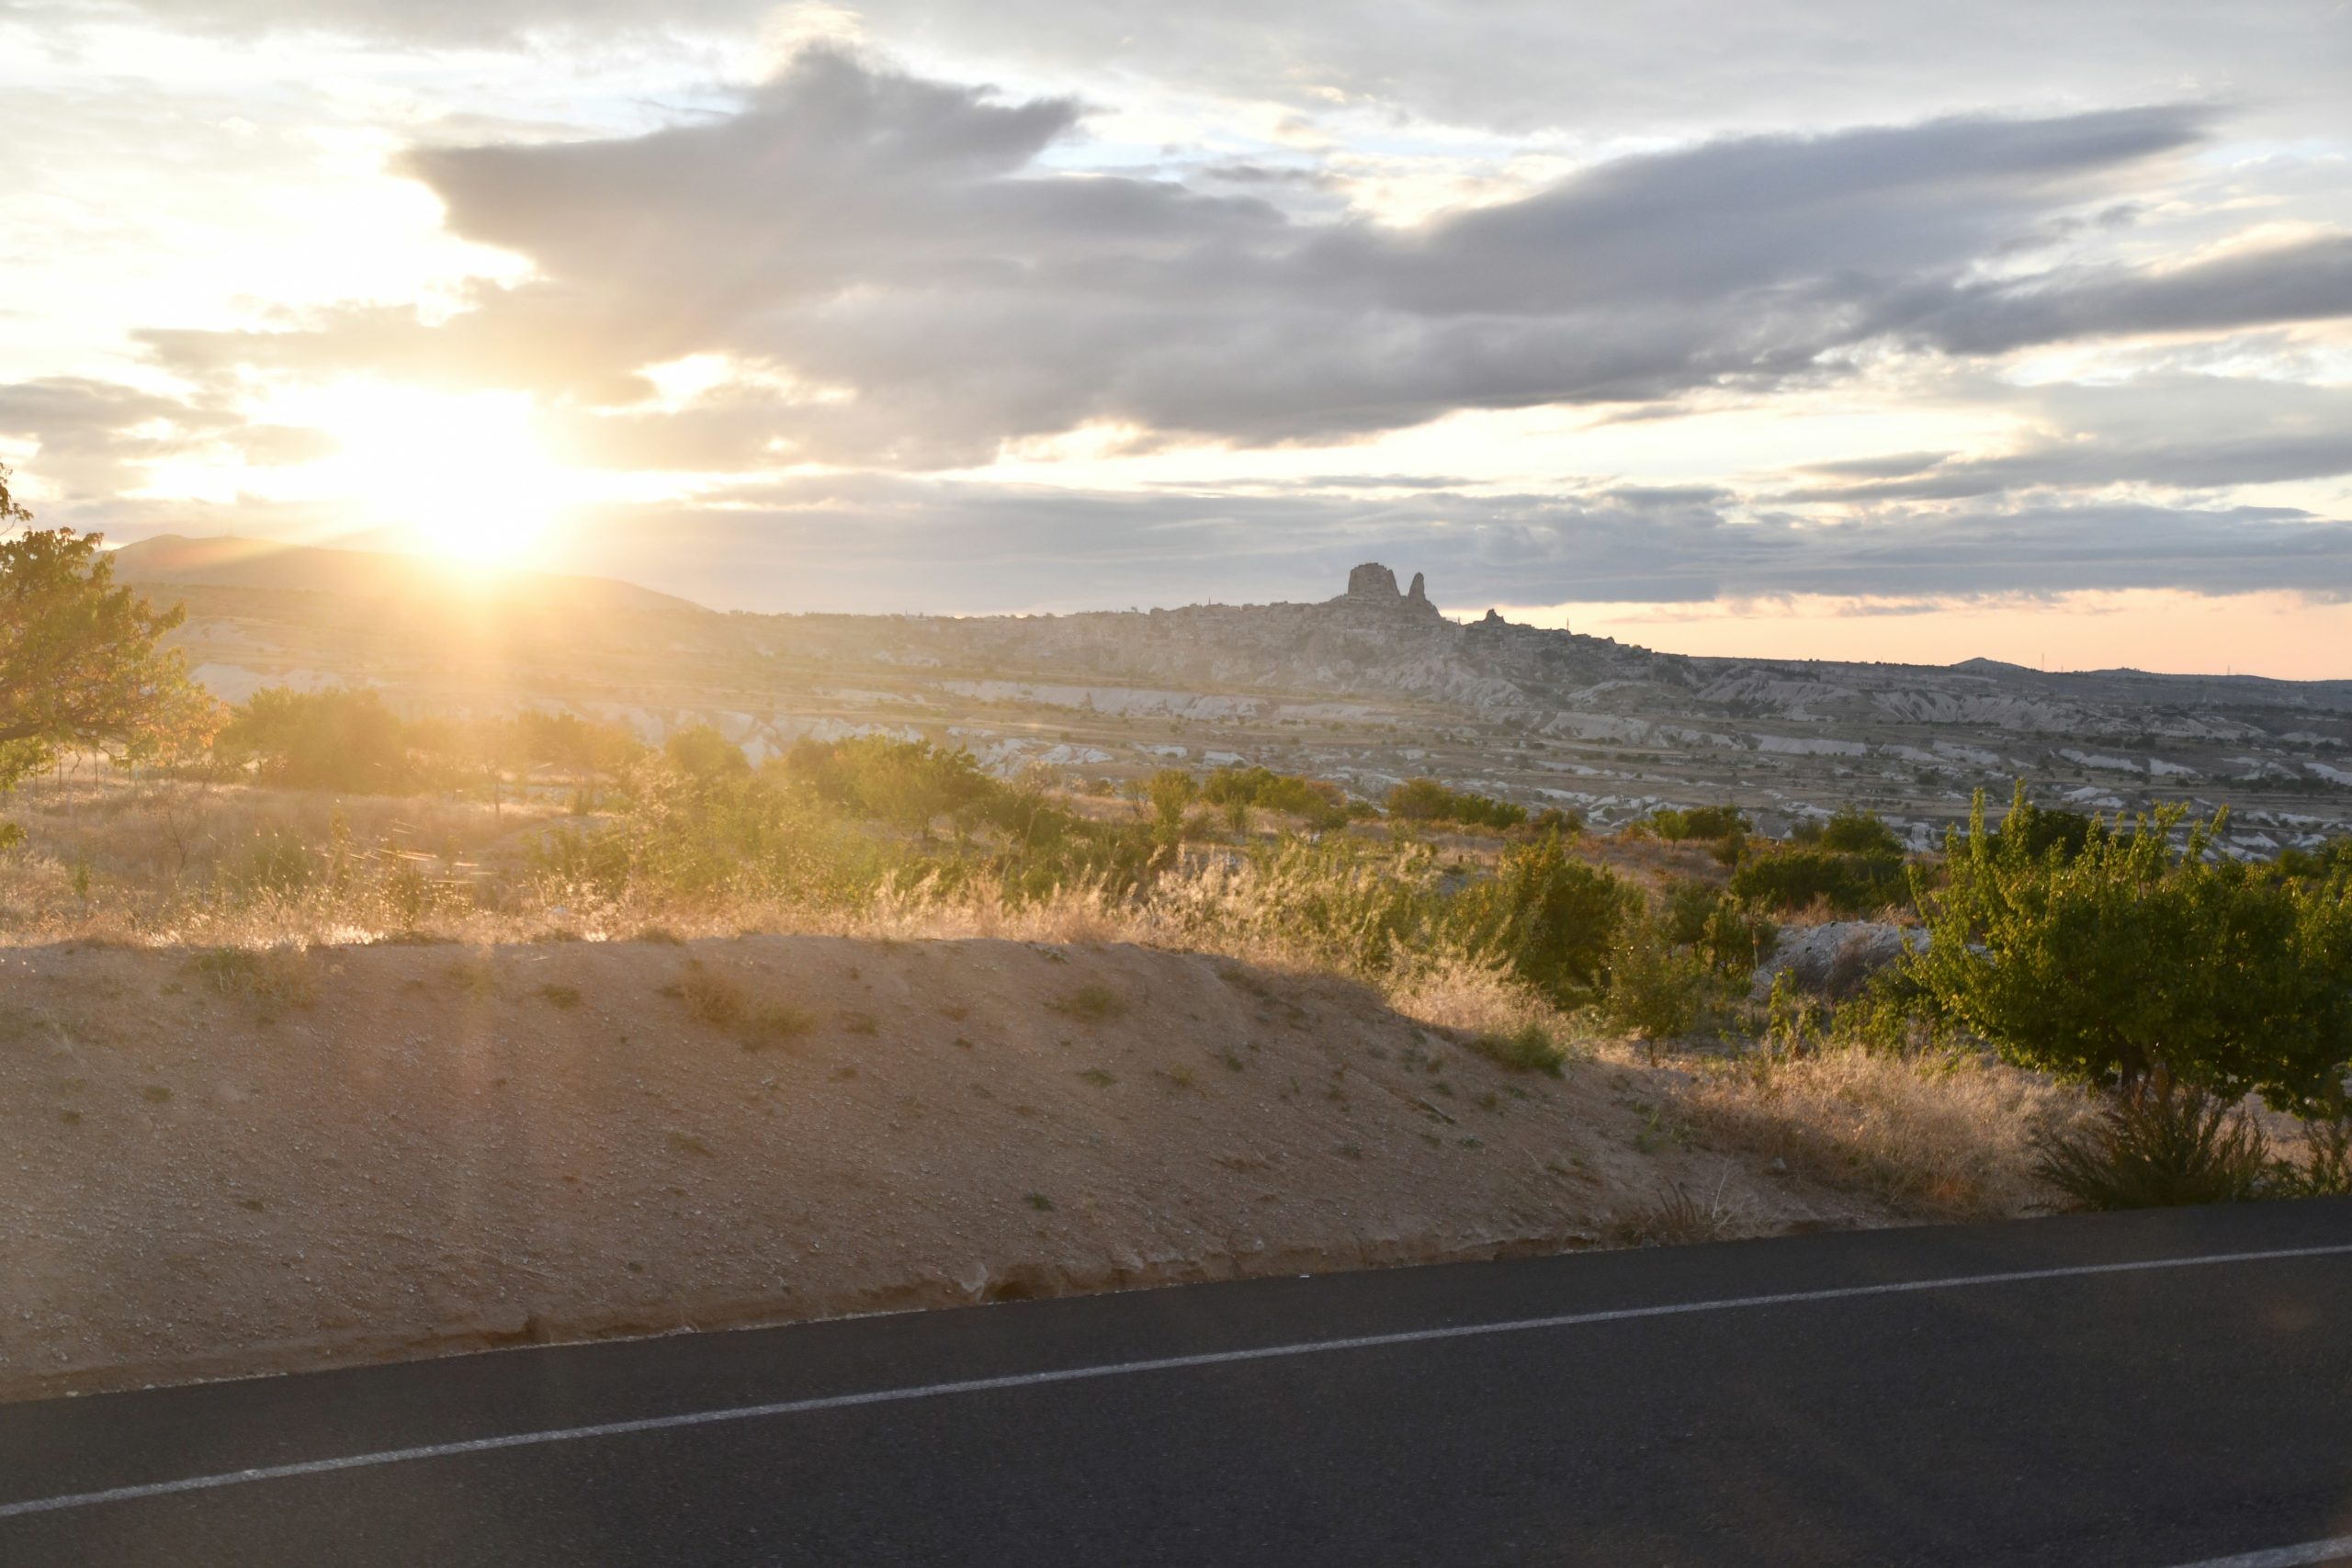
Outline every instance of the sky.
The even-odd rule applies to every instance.
[[[1022,0],[774,6],[752,0],[0,0],[0,457],[42,523],[101,530],[116,544],[170,532],[357,545],[623,578],[728,609],[971,614],[1323,599],[1363,559],[1425,575],[1437,604],[1696,653],[2352,676],[2352,14],[2348,0],[1652,3]]]

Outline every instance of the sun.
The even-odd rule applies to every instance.
[[[533,434],[531,400],[526,394],[498,391],[456,394],[368,384],[342,388],[318,421],[342,443],[336,484],[379,525],[404,533],[417,548],[472,564],[510,564],[539,542],[566,494],[571,476],[548,459]]]

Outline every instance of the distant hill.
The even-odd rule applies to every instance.
[[[460,592],[475,598],[526,598],[543,605],[584,611],[709,614],[689,601],[614,580],[489,568],[456,569],[428,557],[396,552],[289,545],[227,536],[199,538],[167,534],[124,547],[112,554],[117,581],[141,585],[184,585],[335,594],[376,600],[424,597],[440,601]]]

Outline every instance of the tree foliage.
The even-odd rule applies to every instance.
[[[1244,768],[1227,766],[1213,771],[1202,785],[1202,798],[1214,806],[1254,807],[1288,813],[1305,818],[1311,828],[1329,829],[1344,825],[1349,819],[1347,793],[1334,783],[1295,775],[1279,774],[1260,765]]]
[[[1583,1000],[1603,983],[1611,950],[1625,923],[1639,913],[1639,897],[1631,886],[1607,870],[1566,853],[1556,833],[1534,843],[1510,846],[1498,857],[1494,876],[1464,888],[1453,900],[1453,929],[1472,951],[1493,954],[1520,976],[1565,1006]]]
[[[99,548],[101,536],[58,529],[6,530],[30,519],[8,492],[6,469],[0,468],[0,790],[6,789],[66,750],[93,749],[121,761],[147,761],[203,744],[218,725],[218,705],[190,680],[183,654],[161,648],[161,640],[185,615],[179,607],[159,611],[112,580],[112,562]]]
[[[1392,818],[1417,821],[1448,821],[1463,825],[1510,829],[1525,823],[1529,815],[1523,807],[1471,793],[1451,790],[1440,781],[1429,778],[1411,778],[1393,787],[1384,802]]]
[[[237,708],[214,742],[215,757],[233,767],[253,766],[263,783],[285,787],[368,794],[403,794],[419,786],[423,773],[412,755],[409,728],[370,688],[334,688],[311,693],[276,686],[259,691]]]
[[[2178,1083],[2232,1098],[2256,1091],[2276,1108],[2310,1111],[2341,1105],[2343,1071],[2352,1057],[2352,875],[2304,881],[2208,854],[2227,813],[2184,829],[2185,809],[2166,807],[2124,829],[2095,821],[2071,855],[2064,837],[2039,833],[2021,784],[2000,834],[1987,832],[1980,792],[1966,833],[1950,836],[1946,888],[1922,897],[1933,928],[1929,950],[1908,962],[1947,1014],[2018,1063],[2135,1095],[2152,1082]]]

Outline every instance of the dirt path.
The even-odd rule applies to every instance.
[[[352,948],[221,965],[187,952],[95,948],[0,951],[0,1399],[335,1364],[527,1341],[734,1325],[1235,1275],[1466,1257],[1624,1239],[1678,1183],[1729,1229],[1882,1222],[1889,1210],[1679,1145],[1656,1108],[1666,1086],[1636,1067],[1582,1063],[1562,1079],[1504,1071],[1349,984],[1254,971],[1214,958],[1128,947],[1053,949],[1007,942],[881,942],[803,935],[718,942]]]

